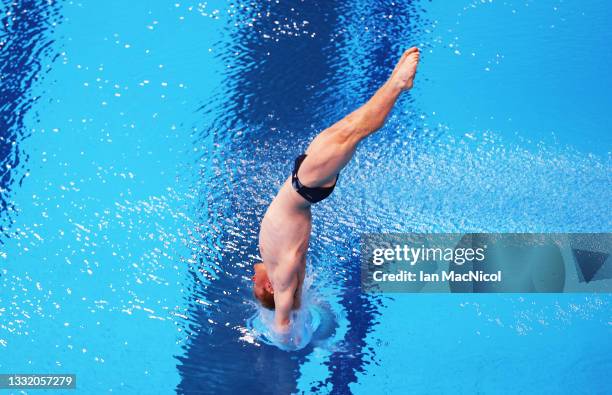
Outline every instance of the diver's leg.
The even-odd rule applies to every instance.
[[[383,126],[386,119],[397,99],[402,92],[411,88],[419,59],[419,51],[414,46],[405,52],[387,81],[375,94],[370,100],[358,109],[319,134],[311,143],[306,152],[307,156],[300,167],[298,177],[303,184],[309,187],[330,186],[335,182],[336,176],[340,171],[351,159],[359,142]]]

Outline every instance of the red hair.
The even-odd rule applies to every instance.
[[[259,300],[262,306],[270,310],[274,310],[275,306],[274,295],[263,287],[262,286],[261,293],[258,295],[255,291],[254,293],[255,297]]]

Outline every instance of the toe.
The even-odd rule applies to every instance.
[[[414,53],[414,52],[416,48],[414,47],[413,47],[409,49],[404,51],[401,58],[402,60],[404,59],[411,54]]]

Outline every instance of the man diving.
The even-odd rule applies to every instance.
[[[351,159],[359,143],[371,134],[382,127],[388,115],[401,93],[412,88],[419,59],[419,49],[413,46],[405,52],[395,67],[390,77],[368,102],[341,120],[317,135],[304,153],[296,158],[292,174],[285,182],[265,213],[261,225],[259,236],[259,245],[262,262],[254,265],[253,288],[254,295],[264,307],[275,310],[274,322],[276,332],[287,332],[289,328],[291,311],[299,308],[306,267],[306,257],[311,231],[311,205],[324,199],[332,193],[341,171]]]

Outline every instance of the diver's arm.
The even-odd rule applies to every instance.
[[[281,281],[274,291],[275,311],[275,329],[279,332],[287,332],[289,329],[290,319],[290,315],[294,305],[294,298],[298,285],[298,281],[297,277],[294,273],[287,281]]]
[[[302,291],[305,274],[305,264],[302,264],[302,269],[298,271],[297,276],[298,280],[297,287],[295,292],[294,299],[293,310],[298,310],[301,306],[301,301]],[[305,258],[304,256],[304,260],[305,262]]]

